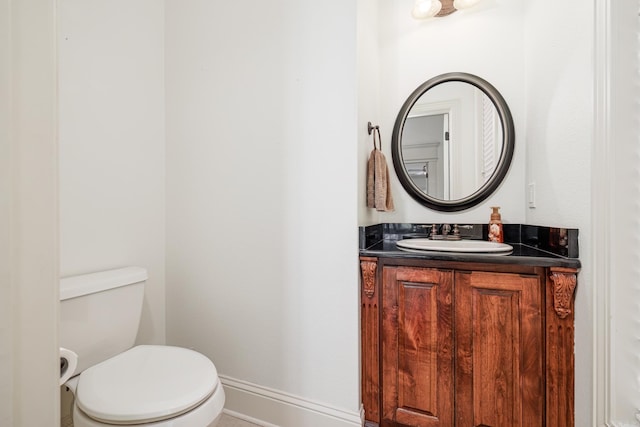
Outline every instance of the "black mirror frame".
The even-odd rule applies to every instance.
[[[508,171],[512,160],[515,143],[515,131],[511,113],[505,100],[495,87],[480,77],[467,73],[453,72],[439,75],[427,81],[418,87],[405,101],[396,119],[392,136],[392,153],[394,168],[399,179],[405,190],[417,201],[428,208],[440,211],[452,212],[465,210],[477,205],[486,199],[500,186]],[[471,84],[485,93],[495,106],[500,117],[503,135],[503,148],[495,170],[485,184],[472,194],[462,199],[450,200],[443,200],[431,197],[419,189],[412,181],[407,172],[402,158],[401,141],[405,122],[412,107],[422,95],[430,89],[442,83],[456,81]]]

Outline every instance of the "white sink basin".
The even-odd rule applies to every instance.
[[[476,240],[460,240],[456,241],[444,240],[432,240],[424,238],[418,238],[414,239],[404,239],[395,243],[400,249],[420,252],[425,251],[447,252],[466,253],[477,253],[503,255],[508,255],[513,251],[513,247],[507,244]]]

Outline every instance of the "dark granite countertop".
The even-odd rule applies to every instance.
[[[360,255],[385,258],[427,259],[434,260],[502,264],[519,264],[537,267],[562,267],[579,269],[581,265],[578,256],[578,229],[546,227],[516,224],[504,224],[504,230],[505,242],[513,246],[513,252],[508,255],[456,253],[426,251],[422,253],[411,252],[399,249],[396,245],[396,241],[408,238],[427,237],[431,224],[390,224],[386,223],[363,227],[359,227],[360,237]],[[486,224],[465,224],[465,228],[461,230],[462,238],[467,239],[487,240],[488,231]]]

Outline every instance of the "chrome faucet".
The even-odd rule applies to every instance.
[[[459,228],[457,224],[453,224],[453,229],[450,224],[442,224],[440,227],[442,234],[438,234],[438,226],[435,224],[433,224],[431,230],[430,238],[433,240],[460,240],[461,238]]]
[[[452,229],[451,224],[443,224],[439,227],[434,223],[431,227],[431,232],[428,237],[432,240],[460,240],[460,229],[458,228],[458,224],[454,224]],[[442,231],[442,235],[438,233],[438,227]]]

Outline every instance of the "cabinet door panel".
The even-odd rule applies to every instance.
[[[542,427],[544,394],[543,389],[543,354],[541,300],[541,286],[539,277],[509,274],[472,272],[460,272],[456,274],[455,308],[457,354],[456,365],[456,420],[458,426],[489,427]]]
[[[452,272],[418,268],[386,267],[383,273],[383,376],[383,426],[396,424],[426,427],[434,426],[445,427],[453,425],[453,351]]]

